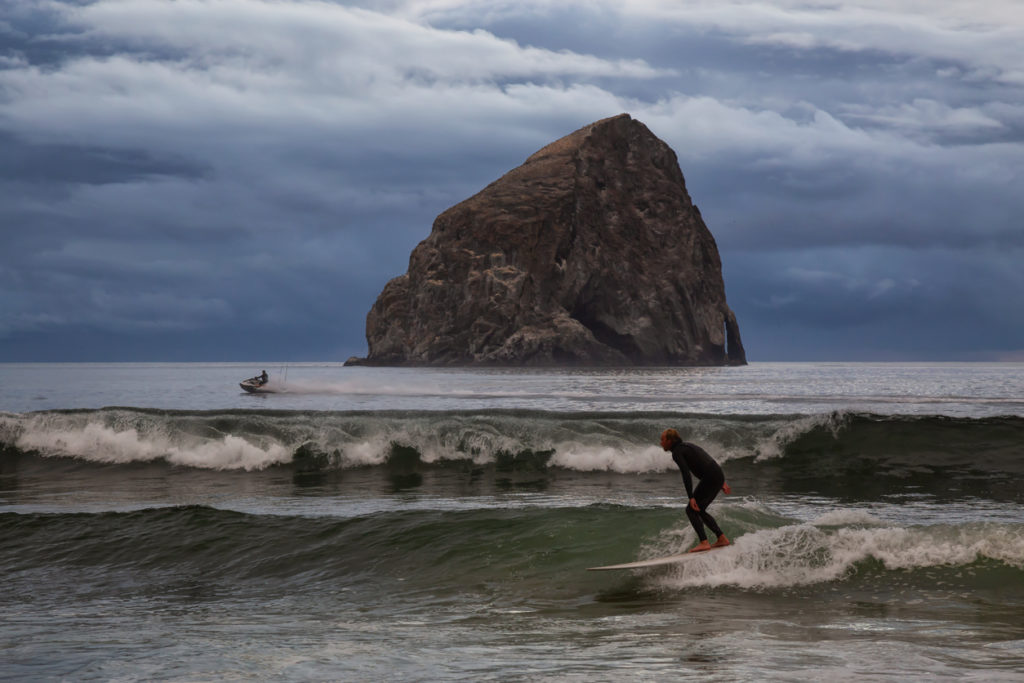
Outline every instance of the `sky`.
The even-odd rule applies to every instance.
[[[593,121],[626,112],[675,149],[689,190],[719,246],[726,288],[750,361],[1024,361],[1024,3],[1019,0],[636,0],[393,0],[349,2],[318,0],[0,0],[0,361],[338,361],[366,353],[365,317],[386,281],[407,271],[409,255],[442,211],[477,192],[546,144]]]

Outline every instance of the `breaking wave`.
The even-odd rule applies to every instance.
[[[324,470],[401,464],[428,467],[466,461],[478,466],[628,473],[660,472],[674,469],[656,442],[662,429],[675,426],[686,439],[702,444],[718,461],[793,467],[794,477],[849,471],[867,462],[875,472],[912,475],[952,468],[978,473],[1024,474],[1024,417],[954,418],[935,416],[888,416],[838,412],[816,415],[779,416],[715,415],[657,412],[591,413],[499,410],[491,411],[328,412],[288,411],[174,411],[126,408],[0,414],[0,448],[5,457],[22,456],[71,459],[108,464],[155,462],[191,468],[250,471],[279,466]]]
[[[650,576],[659,587],[677,589],[699,586],[732,586],[751,589],[788,588],[854,580],[864,583],[880,582],[892,587],[916,574],[917,580],[943,573],[957,574],[962,580],[965,568],[975,572],[990,572],[993,580],[1005,570],[1013,568],[1019,576],[1024,569],[1024,525],[1000,523],[939,524],[908,527],[891,525],[862,511],[837,511],[805,523],[784,523],[766,528],[754,528],[739,536],[732,547],[704,554]],[[682,535],[691,544],[696,538],[685,528],[645,547],[643,554],[652,557],[679,552],[687,546],[674,541],[673,536]]]

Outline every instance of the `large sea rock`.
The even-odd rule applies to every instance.
[[[437,216],[431,234],[412,251],[407,273],[388,282],[367,316],[368,358],[354,360],[377,365],[716,365],[746,363],[736,318],[727,304],[717,245],[688,194],[674,151],[641,123],[624,114],[593,123],[544,147],[482,191]]]

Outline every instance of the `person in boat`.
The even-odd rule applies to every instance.
[[[269,374],[264,369],[259,377],[259,383],[261,386],[266,384],[269,380]]]
[[[686,512],[690,522],[697,534],[700,542],[689,552],[698,552],[729,545],[730,541],[724,534],[714,518],[707,512],[707,508],[715,498],[720,490],[730,495],[731,489],[725,481],[723,469],[706,451],[694,444],[683,441],[675,429],[666,429],[661,436],[661,447],[672,454],[672,458],[680,469],[684,485],[689,499]],[[714,544],[709,543],[705,529],[705,524],[718,537]],[[694,490],[691,473],[700,480]]]

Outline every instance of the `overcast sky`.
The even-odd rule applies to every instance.
[[[750,360],[1024,360],[1024,4],[1019,0],[762,0],[466,0],[347,2],[288,0],[0,0],[0,361],[182,360],[251,361],[341,360],[366,353],[365,315],[387,280],[406,272],[410,250],[428,235],[435,215],[481,189],[549,142],[593,121],[626,111],[675,149],[690,193],[720,246],[727,292]]]

